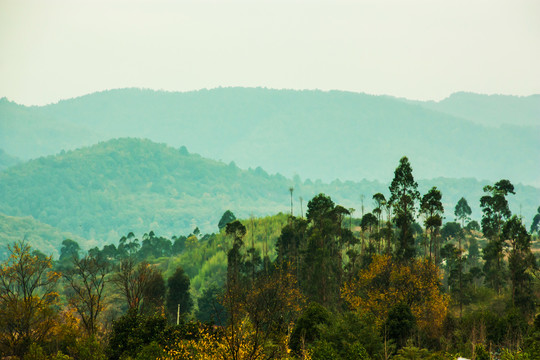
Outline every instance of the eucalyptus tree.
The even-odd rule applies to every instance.
[[[512,305],[520,308],[525,315],[534,314],[535,308],[535,296],[533,292],[531,271],[536,269],[536,260],[530,249],[531,242],[531,238],[522,222],[515,214],[514,216],[503,225],[502,232],[502,238],[510,244],[510,250],[508,255],[509,269],[509,276],[511,284],[511,289]]]
[[[472,213],[472,211],[467,201],[463,196],[458,202],[455,207],[454,212],[455,217],[456,215],[456,219],[461,221],[461,227],[465,229],[465,221],[466,221],[470,220],[470,216]]]
[[[399,230],[398,237],[398,242],[396,252],[397,258],[404,261],[409,261],[415,257],[414,239],[411,227],[414,221],[416,210],[416,204],[420,198],[420,194],[417,189],[418,185],[413,176],[412,172],[412,168],[407,157],[402,157],[399,164],[394,173],[394,177],[389,188],[391,196],[388,202],[392,204],[394,213],[394,221]]]
[[[462,278],[463,268],[462,264],[463,260],[462,258],[463,250],[461,244],[462,238],[464,237],[465,221],[470,220],[470,216],[472,212],[470,207],[468,204],[466,199],[463,196],[458,202],[455,207],[454,212],[456,219],[461,221],[461,230],[458,237],[459,241],[458,250],[458,265],[459,287],[459,295],[460,315],[461,318],[462,312],[463,297]]]
[[[505,275],[504,260],[504,249],[506,245],[501,236],[501,232],[504,222],[510,218],[511,214],[506,197],[509,194],[515,194],[514,187],[509,180],[504,179],[499,181],[492,186],[487,184],[483,189],[486,194],[480,200],[480,204],[483,213],[482,222],[482,230],[484,234],[489,240],[483,252],[483,258],[485,261],[483,268],[486,280],[489,286],[500,292],[504,284]]]
[[[386,199],[385,196],[381,193],[378,193],[374,194],[372,198],[373,198],[375,204],[375,208],[373,210],[373,214],[375,214],[377,218],[377,237],[378,249],[378,253],[381,253],[381,232],[380,230],[381,220],[383,209],[386,203]]]
[[[427,232],[429,231],[430,236],[429,247],[430,262],[432,258],[432,249],[433,251],[435,264],[438,264],[438,248],[437,236],[442,225],[442,215],[444,212],[444,208],[441,201],[442,199],[442,194],[436,187],[432,187],[422,198],[420,208],[421,213],[425,215],[425,220],[424,224]]]

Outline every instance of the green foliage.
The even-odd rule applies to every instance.
[[[289,346],[294,353],[298,354],[316,340],[320,338],[321,331],[318,326],[321,325],[330,324],[331,315],[329,311],[322,306],[316,303],[310,303],[303,313],[297,321],[293,329],[290,339]]]
[[[392,205],[395,216],[394,221],[399,230],[398,241],[396,252],[397,257],[403,260],[409,260],[413,258],[415,254],[414,241],[413,235],[410,230],[412,224],[414,220],[416,208],[415,207],[416,203],[420,198],[420,194],[417,189],[418,185],[414,180],[412,173],[412,168],[407,157],[402,157],[400,162],[394,173],[394,178],[389,188],[391,195],[389,201]]]
[[[225,228],[227,224],[235,220],[236,220],[236,218],[234,214],[229,210],[226,210],[223,214],[218,224],[218,228],[220,231],[224,228]]]
[[[491,357],[489,353],[485,348],[483,344],[477,344],[475,348],[475,359],[478,360],[490,360]]]
[[[180,314],[182,319],[184,319],[186,315],[190,313],[193,305],[189,290],[190,288],[190,280],[181,267],[178,267],[172,276],[167,279],[167,297],[166,301],[169,317],[171,321],[176,322],[178,309],[178,304],[180,307]]]
[[[197,302],[198,304],[198,309],[196,314],[196,318],[201,321],[222,326],[225,325],[225,320],[227,319],[227,315],[225,309],[221,303],[223,294],[221,290],[214,285],[213,285],[203,291]]]
[[[416,321],[414,316],[412,313],[410,307],[406,304],[402,303],[395,306],[389,311],[387,320],[384,325],[384,329],[389,339],[395,341],[398,349],[400,349],[405,346],[406,342],[413,333],[416,327]]]
[[[29,216],[21,217],[8,216],[0,213],[0,259],[7,259],[7,245],[25,238],[31,244],[33,248],[49,255],[53,255],[54,258],[58,258],[61,246],[61,241],[68,238],[91,246],[92,243],[82,239],[81,237],[40,222]]]
[[[148,345],[155,341],[161,339],[166,327],[167,322],[165,318],[157,315],[149,316],[138,314],[136,310],[131,309],[124,315],[112,323],[114,324],[108,340],[108,346],[106,350],[107,356],[109,360],[117,360],[125,358],[127,356],[134,358]]]
[[[324,324],[319,326],[320,334],[320,338],[325,342],[332,345],[332,346],[342,359],[364,359],[375,358],[383,350],[383,342],[380,336],[373,317],[371,314],[361,314],[354,312],[343,312],[333,317],[329,324]]]
[[[22,238],[28,234],[37,248],[48,254],[58,254],[61,240],[68,238],[75,240],[85,249],[115,242],[130,231],[141,234],[151,230],[173,240],[172,236],[181,233],[186,235],[197,226],[204,233],[212,232],[223,213],[222,209],[231,208],[238,217],[248,218],[251,213],[260,216],[282,212],[288,201],[287,190],[293,181],[296,194],[306,199],[322,192],[331,195],[334,200],[347,208],[358,208],[358,194],[382,193],[388,185],[377,181],[334,181],[330,183],[286,178],[280,175],[269,175],[261,169],[246,170],[145,140],[133,139],[120,139],[101,143],[94,146],[31,161],[0,172],[0,212],[12,216],[31,216],[42,224],[47,224],[55,228],[42,229],[39,233],[34,221],[25,218],[23,230],[19,219],[9,218],[9,224],[3,225],[0,215],[0,226],[4,227],[0,233],[0,241],[10,242]],[[418,180],[418,190],[426,192],[435,185],[444,194],[445,208],[450,209],[464,195],[468,198],[480,198],[482,186],[488,183],[471,179],[449,179],[440,178],[432,180]],[[538,206],[536,199],[540,198],[540,189],[522,185],[516,185],[517,195],[510,203],[512,210],[517,213],[521,204],[524,217],[532,220]],[[473,218],[480,219],[478,204],[472,206]],[[10,223],[15,220],[20,223],[15,226]],[[453,214],[445,213],[447,219]]]
[[[464,226],[464,222],[470,219],[470,215],[472,214],[472,211],[467,201],[463,196],[458,202],[455,207],[454,214],[456,217],[456,219],[461,221],[462,225],[462,227]]]

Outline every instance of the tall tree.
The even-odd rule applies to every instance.
[[[462,279],[463,269],[462,263],[463,263],[462,255],[464,251],[462,247],[462,240],[465,234],[463,230],[465,227],[465,221],[469,220],[472,212],[470,207],[463,196],[458,202],[454,210],[454,214],[456,217],[456,219],[461,221],[461,226],[462,230],[459,235],[458,250],[458,271],[459,297],[460,313],[460,317],[462,316],[463,294],[463,283]]]
[[[339,288],[342,273],[340,239],[346,229],[342,229],[342,221],[345,215],[350,212],[341,206],[336,206],[330,197],[320,193],[308,202],[307,219],[309,223],[305,253],[300,273],[302,278],[302,286],[309,299],[320,303],[325,306],[335,306],[339,298]]]
[[[129,308],[138,311],[143,301],[143,296],[145,289],[153,275],[154,269],[146,262],[136,263],[134,257],[129,257],[121,260],[118,271],[111,277],[111,281],[118,291],[125,299]]]
[[[465,228],[465,221],[469,220],[472,213],[470,206],[469,206],[467,201],[463,196],[458,202],[455,207],[454,212],[455,217],[456,215],[456,219],[461,221],[461,224],[462,228]]]
[[[391,195],[389,201],[393,206],[394,212],[394,221],[399,230],[398,241],[396,255],[398,259],[406,261],[411,260],[415,256],[414,239],[413,234],[411,230],[411,226],[414,221],[416,209],[415,207],[416,203],[420,198],[420,194],[417,189],[418,185],[414,180],[412,172],[412,168],[407,157],[402,157],[400,162],[394,173],[394,178],[389,188]]]
[[[384,195],[381,193],[377,193],[373,195],[373,199],[375,204],[375,208],[373,209],[373,213],[376,215],[377,219],[377,235],[378,253],[381,254],[381,232],[380,230],[381,220],[383,209],[386,203],[386,199]]]
[[[534,314],[535,306],[535,296],[533,292],[531,271],[536,269],[536,262],[530,248],[531,239],[520,219],[515,215],[505,223],[502,230],[502,238],[510,243],[510,252],[508,257],[509,267],[509,271],[511,286],[512,304],[520,308],[525,314],[529,315]]]
[[[93,256],[86,256],[81,259],[74,257],[72,258],[73,264],[71,268],[63,274],[68,284],[67,291],[69,302],[73,307],[81,319],[84,328],[88,335],[94,335],[98,329],[98,318],[104,309],[104,292],[106,280],[107,268],[106,263]]]
[[[294,187],[290,186],[292,187],[289,187],[290,196],[291,210],[291,217],[293,217],[293,195]]]
[[[505,273],[504,262],[504,251],[505,245],[504,241],[501,237],[501,232],[502,226],[507,219],[510,218],[511,214],[506,197],[509,194],[515,194],[513,185],[507,180],[502,179],[492,186],[487,184],[483,189],[486,194],[480,200],[480,205],[483,211],[482,224],[482,230],[484,234],[489,240],[483,252],[485,278],[489,286],[500,292],[504,284]]]
[[[161,272],[157,270],[155,270],[150,273],[146,286],[143,289],[142,295],[143,301],[141,308],[142,313],[150,315],[160,313],[163,308],[165,301],[166,292],[166,288],[165,281]]]
[[[421,211],[425,216],[425,220],[424,224],[426,229],[430,233],[429,251],[430,261],[432,256],[432,249],[433,249],[435,264],[438,264],[438,244],[437,237],[439,230],[442,225],[442,215],[444,212],[444,208],[441,201],[442,199],[442,194],[436,187],[432,187],[422,198],[420,207]]]
[[[185,318],[185,314],[188,314],[191,310],[193,303],[190,294],[190,281],[188,277],[185,273],[182,267],[177,267],[174,274],[167,280],[167,309],[171,320],[176,321],[178,312],[178,306],[180,309],[180,314],[181,318]]]

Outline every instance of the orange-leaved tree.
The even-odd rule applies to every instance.
[[[342,296],[352,309],[374,313],[377,325],[381,326],[387,318],[389,309],[403,303],[408,305],[416,319],[416,323],[420,330],[425,331],[432,336],[438,335],[441,329],[443,321],[446,315],[449,301],[448,297],[440,292],[440,283],[441,279],[439,269],[429,261],[416,259],[406,263],[395,261],[388,255],[376,255],[368,268],[360,272],[357,278],[345,283],[342,288]]]

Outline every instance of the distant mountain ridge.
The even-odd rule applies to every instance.
[[[203,156],[228,162],[233,161],[243,168],[260,166],[271,173],[280,172],[290,177],[297,173],[307,178],[329,181],[336,179],[359,181],[364,178],[384,181],[404,153],[415,160],[417,178],[439,176],[452,178],[471,177],[493,181],[508,177],[513,181],[540,186],[540,126],[505,125],[501,127],[481,125],[493,101],[476,101],[481,105],[453,108],[454,104],[463,104],[468,95],[459,94],[437,103],[408,102],[395,98],[337,91],[302,91],[253,88],[219,88],[184,93],[131,89],[105,91],[40,107],[25,107],[4,100],[0,102],[0,146],[14,156],[27,159],[90,145],[118,137],[142,137],[178,147],[182,145]],[[528,99],[509,99],[502,97],[501,104],[507,100],[516,105]],[[524,113],[531,112],[514,105],[509,111]]]
[[[92,146],[30,161],[0,172],[0,213],[18,217],[32,217],[63,232],[69,232],[86,239],[92,240],[92,244],[116,243],[120,237],[132,231],[140,235],[151,230],[164,236],[188,234],[196,227],[207,233],[217,231],[217,223],[225,210],[230,209],[240,218],[290,212],[289,186],[293,186],[294,214],[305,213],[307,202],[315,195],[324,191],[337,203],[356,210],[355,217],[361,217],[361,195],[364,199],[365,212],[372,210],[372,195],[378,192],[388,195],[388,183],[393,177],[393,170],[387,174],[385,183],[365,180],[358,182],[336,180],[330,183],[301,179],[297,176],[291,179],[278,174],[270,175],[261,168],[242,170],[233,163],[226,164],[189,153],[185,146],[177,149],[147,140],[124,138],[100,143]],[[455,204],[462,196],[466,197],[473,211],[473,218],[480,219],[478,203],[484,186],[490,182],[467,179],[436,178],[431,180],[419,180],[419,190],[423,195],[434,185],[442,191],[447,221],[452,221]],[[529,224],[536,211],[540,197],[540,189],[516,183],[516,196],[509,196],[512,212],[523,214],[525,222]],[[410,158],[415,176],[416,159]]]
[[[485,126],[525,126],[540,127],[540,94],[527,96],[491,95],[478,94],[467,92],[457,92],[442,100],[437,102],[431,101],[413,101],[423,107],[445,113],[481,124]]]

